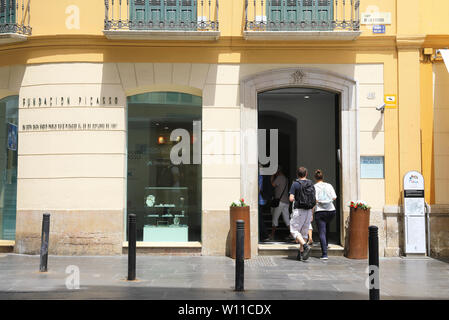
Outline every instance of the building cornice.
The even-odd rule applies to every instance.
[[[418,49],[422,48],[425,41],[426,37],[425,35],[399,35],[397,36],[396,37],[396,45],[399,51],[400,50],[411,50]]]
[[[175,41],[166,40],[110,40],[103,36],[99,35],[56,35],[54,36],[31,36],[27,42],[11,44],[0,46],[0,51],[15,49],[33,48],[40,47],[58,47],[62,46],[69,47],[102,46],[113,47],[124,47],[128,46],[133,47],[207,47],[260,48],[283,48],[287,47],[292,48],[323,49],[327,48],[350,49],[391,49],[395,47],[395,36],[362,36],[354,41],[335,41],[327,40],[319,41],[315,40],[301,41],[269,41],[271,40],[253,42],[245,40],[243,37],[222,37],[217,41],[212,42],[204,41],[183,41],[179,40]]]
[[[194,61],[219,61],[217,57],[221,54],[232,55],[234,56],[222,62],[242,63],[238,57],[249,57],[249,53],[264,56],[281,51],[292,53],[296,50],[301,50],[310,55],[320,51],[324,54],[335,52],[348,53],[348,60],[350,54],[363,53],[385,53],[390,54],[399,50],[415,50],[426,47],[439,49],[449,47],[449,35],[412,35],[398,36],[392,35],[370,36],[360,36],[356,41],[248,41],[241,37],[222,37],[216,41],[166,41],[156,40],[150,41],[128,40],[110,40],[102,35],[57,35],[53,36],[32,36],[25,42],[4,45],[0,45],[0,65],[63,62],[85,62],[122,61],[145,62],[149,52],[168,50],[173,61],[184,61],[188,56],[178,56],[169,52],[171,48],[184,48],[194,53]],[[127,54],[131,50],[135,54]],[[199,50],[204,54],[198,55]],[[164,53],[162,56],[167,57]]]
[[[445,34],[443,35],[430,35],[426,36],[426,38],[424,42],[423,47],[430,48],[438,49],[447,48],[449,47],[449,34]]]

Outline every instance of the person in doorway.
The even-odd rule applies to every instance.
[[[271,206],[272,220],[272,231],[269,239],[274,241],[276,229],[279,224],[279,219],[282,213],[283,220],[288,229],[290,225],[289,200],[287,189],[288,185],[288,179],[284,174],[281,166],[278,166],[278,170],[271,178],[271,182],[274,189],[274,197],[273,202]]]
[[[327,233],[329,229],[329,224],[336,215],[336,210],[333,201],[335,201],[337,197],[334,189],[332,185],[328,183],[324,182],[324,176],[321,170],[315,170],[315,176],[316,184],[313,186],[315,187],[317,203],[314,209],[315,213],[315,220],[318,228],[321,246],[322,254],[321,259],[326,260],[328,259],[328,254],[327,250],[328,242]]]
[[[311,248],[304,239],[308,239],[308,232],[312,216],[312,210],[316,204],[315,191],[312,181],[307,179],[307,169],[301,166],[297,171],[297,175],[298,179],[294,181],[290,189],[290,200],[293,204],[293,210],[290,222],[290,231],[296,242],[300,244],[299,251],[297,257],[298,260],[307,260],[310,255]]]
[[[259,190],[258,211],[259,239],[259,241],[268,241],[268,236],[263,217],[267,207],[269,204],[269,200],[271,200],[272,194],[272,187],[269,182],[270,176],[262,175],[259,172],[258,181]],[[259,164],[259,170],[263,167]]]

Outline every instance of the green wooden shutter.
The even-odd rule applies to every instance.
[[[196,29],[197,16],[196,1],[192,0],[166,0],[166,23],[171,30],[173,28],[178,29]]]
[[[180,17],[181,25],[184,28],[191,29],[195,29],[198,17],[197,19],[197,13],[196,0],[178,0],[182,3],[180,3],[181,7]]]
[[[149,28],[159,28],[164,25],[160,23],[164,22],[163,0],[150,0],[149,2],[148,0],[149,6],[149,13],[148,17],[149,21]]]
[[[298,0],[287,0],[286,15],[286,21],[287,23],[294,22],[296,23],[298,20],[299,9]]]
[[[316,16],[316,20],[318,25],[318,29],[323,30],[332,30],[333,12],[333,0],[317,0]]]
[[[0,0],[0,23],[3,24],[15,24],[16,22],[16,0]]]
[[[133,29],[192,29],[196,28],[197,12],[196,0],[131,0],[130,13],[130,19],[133,23]]]
[[[267,0],[267,26],[268,30],[276,31],[280,30],[280,25],[281,23],[284,19],[285,11],[285,7],[283,4],[283,0]]]
[[[141,0],[131,0],[130,5],[130,17],[129,19],[131,23],[131,29],[145,29],[146,25],[149,20],[149,2],[153,2],[150,0],[151,1]]]
[[[301,18],[301,22],[304,28],[304,30],[308,30],[312,29],[312,22],[314,18],[314,11],[313,0],[300,0],[301,2],[301,15],[300,13]]]
[[[278,31],[281,30],[332,30],[333,26],[332,25],[334,9],[334,0],[267,0],[267,4],[266,8],[267,14],[268,30]]]
[[[6,14],[5,16],[6,8],[6,0],[0,0],[0,24],[6,23],[5,22],[5,18]]]

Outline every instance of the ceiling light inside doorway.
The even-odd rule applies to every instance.
[[[310,96],[306,96],[303,98],[308,99],[310,98]]]

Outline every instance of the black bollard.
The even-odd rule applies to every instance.
[[[128,281],[131,281],[136,279],[136,215],[134,214],[129,214],[128,217]]]
[[[244,228],[244,224],[245,224],[243,220],[237,220],[236,223],[236,259],[235,266],[236,264],[235,277],[235,291],[244,291],[244,243],[245,239]]]
[[[378,226],[369,226],[369,254],[370,290],[369,295],[371,300],[380,300],[380,292],[379,261],[379,249],[378,230]]]
[[[40,259],[40,272],[47,272],[48,256],[49,241],[50,219],[50,214],[46,213],[44,215],[43,213],[42,228],[41,240]]]

